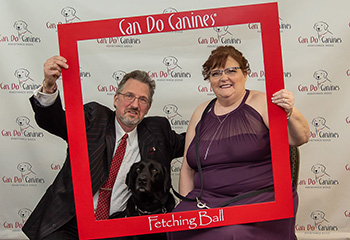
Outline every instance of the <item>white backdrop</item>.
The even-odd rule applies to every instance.
[[[0,13],[2,17],[0,31],[0,149],[1,153],[0,170],[0,239],[26,239],[20,228],[60,169],[66,154],[66,143],[60,139],[39,128],[35,122],[28,99],[36,87],[40,86],[43,76],[43,63],[51,56],[58,54],[57,25],[64,23],[157,14],[169,11],[184,11],[271,2],[252,0],[183,1],[155,0],[151,4],[142,0],[118,1],[61,1],[57,2],[40,0],[24,1],[1,0]],[[301,163],[298,189],[300,202],[297,217],[296,232],[299,239],[350,239],[350,193],[348,185],[350,178],[349,144],[350,134],[350,98],[348,94],[350,83],[350,20],[348,12],[350,1],[293,0],[279,0],[279,8],[285,83],[287,89],[293,92],[296,98],[296,105],[308,120],[311,131],[310,142],[301,147]],[[186,131],[189,120],[195,107],[214,96],[208,83],[201,77],[201,66],[211,51],[219,45],[232,44],[244,53],[251,65],[252,72],[247,80],[247,88],[264,91],[265,83],[259,24],[252,23],[238,26],[227,26],[223,36],[214,29],[210,29],[83,41],[79,43],[80,68],[85,102],[95,100],[113,108],[113,95],[120,75],[135,69],[147,70],[157,84],[154,102],[149,115],[167,116],[173,128],[178,132]],[[174,185],[176,186],[182,158],[172,163]],[[169,71],[162,61],[170,56],[177,60],[174,71]],[[170,107],[174,112],[167,112]],[[58,89],[62,89],[61,81]]]

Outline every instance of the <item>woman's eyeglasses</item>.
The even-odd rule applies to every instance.
[[[237,71],[237,69],[240,69],[240,67],[230,67],[228,68],[227,68],[223,70],[216,70],[210,71],[209,76],[214,79],[219,79],[222,75],[224,73],[229,77],[230,77],[234,76]]]

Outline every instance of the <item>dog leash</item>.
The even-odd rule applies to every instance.
[[[171,187],[173,192],[175,196],[182,200],[187,201],[196,201],[197,203],[197,207],[201,209],[206,208],[208,209],[213,208],[219,208],[227,206],[235,202],[252,197],[257,196],[265,192],[274,192],[274,186],[270,186],[264,188],[248,192],[238,196],[234,197],[231,199],[223,203],[218,205],[219,206],[211,207],[207,206],[207,204],[200,201],[201,200],[197,197],[192,199],[192,198],[185,197],[180,194],[172,187]]]
[[[199,152],[199,140],[200,126],[206,115],[209,111],[213,104],[216,100],[214,97],[206,107],[197,126],[195,133],[196,138],[195,140],[196,162],[200,179],[201,187],[201,189],[198,197],[194,198],[190,198],[183,196],[174,189],[172,185],[171,184],[171,188],[175,196],[182,200],[187,201],[196,201],[197,203],[197,207],[201,209],[205,208],[209,209],[211,208],[201,201],[203,190],[203,175],[200,161]],[[216,207],[216,208],[220,207],[224,207],[235,202],[258,195],[265,192],[273,192],[274,190],[274,186],[270,186],[264,188],[248,192],[241,195],[235,197],[217,206]]]

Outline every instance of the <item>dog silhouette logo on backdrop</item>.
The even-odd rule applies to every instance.
[[[328,77],[328,75],[327,71],[323,70],[318,70],[314,72],[313,76],[316,80],[317,84],[318,87],[322,86],[331,85],[331,81]]]
[[[30,123],[30,119],[28,117],[24,116],[20,116],[16,118],[16,122],[19,126],[20,127],[20,131],[23,133],[24,130],[30,129],[34,129],[34,128]]]
[[[66,7],[61,10],[62,17],[63,16],[65,18],[65,22],[68,23],[79,22],[81,20],[76,14],[76,10],[72,7]]]
[[[26,162],[22,162],[18,164],[17,167],[18,170],[21,174],[22,179],[23,179],[28,176],[31,175],[36,175],[36,174],[32,169],[32,165],[30,163]]]
[[[327,222],[328,224],[328,220],[325,218],[325,214],[324,212],[319,210],[317,210],[313,211],[310,215],[310,216],[314,222],[315,227],[317,227],[323,223]]]
[[[126,73],[126,72],[122,70],[118,70],[116,71],[112,74],[112,78],[116,81],[117,86],[118,86],[120,82]]]
[[[18,211],[18,215],[21,217],[23,225],[27,220],[30,215],[31,215],[32,211],[30,209],[26,208],[23,208]]]
[[[171,7],[167,8],[163,10],[163,14],[172,13],[177,13],[178,11],[174,8]]]
[[[178,113],[178,107],[176,105],[172,104],[168,104],[163,107],[163,111],[166,115],[169,120],[174,119],[177,117],[182,117],[181,114]]]
[[[178,69],[182,69],[178,64],[178,59],[176,57],[172,56],[168,56],[163,59],[163,63],[166,67],[167,68],[167,72],[169,73],[173,71]]]
[[[21,20],[19,20],[14,23],[14,27],[16,30],[18,34],[19,39],[23,40],[23,38],[31,37],[32,36],[32,32],[28,29],[28,25],[25,21]]]
[[[329,26],[326,22],[320,21],[316,23],[315,23],[313,27],[316,32],[317,32],[318,38],[319,39],[320,39],[325,36],[329,36],[334,34],[328,30]]]
[[[317,135],[320,131],[327,129],[331,129],[326,125],[326,119],[322,117],[317,117],[313,119],[311,123],[314,127]]]
[[[217,34],[218,41],[219,40],[220,40],[224,37],[229,36],[227,35],[232,35],[228,30],[228,26],[224,26],[220,27],[215,27],[213,28],[214,30]]]
[[[19,85],[23,85],[21,84],[26,83],[29,82],[27,81],[34,82],[32,78],[28,75],[30,75],[30,73],[27,69],[23,68],[21,68],[17,69],[14,73],[15,77],[18,79]]]
[[[316,164],[312,166],[311,170],[315,177],[316,182],[319,182],[320,179],[324,180],[326,179],[330,179],[330,175],[326,172],[326,167],[322,164]]]

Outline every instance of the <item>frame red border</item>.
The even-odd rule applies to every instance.
[[[119,28],[119,24],[138,22],[143,30],[142,34],[150,34],[159,33],[155,30],[147,33],[146,18],[151,16],[155,19],[161,19],[165,24],[172,13],[154,15],[85,22],[58,25],[60,54],[68,59],[70,68],[62,72],[67,121],[69,145],[78,226],[80,239],[90,239],[143,234],[171,231],[188,230],[188,226],[179,226],[169,227],[165,226],[150,230],[149,216],[127,218],[99,221],[95,221],[93,206],[90,174],[85,127],[80,76],[77,41],[121,36],[125,36]],[[197,228],[213,227],[293,217],[293,207],[288,145],[288,136],[285,113],[282,109],[268,101],[268,108],[275,195],[275,201],[264,203],[221,208],[225,217],[223,221],[213,222],[205,226],[198,226]],[[182,12],[176,13],[176,17],[182,17],[196,15],[206,15],[215,14],[215,24],[203,28],[253,23],[260,23],[261,28],[267,100],[271,97],[274,92],[284,88],[278,9],[277,3],[262,4]],[[189,219],[198,216],[200,210],[194,211],[163,214],[157,216],[159,220],[169,221],[173,218]],[[208,215],[217,215],[218,209],[205,210]],[[167,23],[162,33],[174,31]],[[182,29],[182,31],[191,30],[200,28]]]

